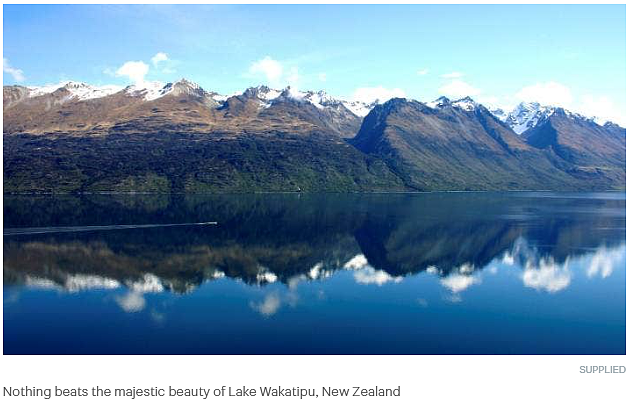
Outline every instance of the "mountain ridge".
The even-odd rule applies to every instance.
[[[207,91],[198,84],[184,77],[177,81],[165,83],[156,81],[146,81],[124,87],[116,85],[104,85],[98,86],[76,81],[65,81],[55,84],[40,86],[28,86],[14,85],[4,86],[5,98],[5,107],[7,106],[6,91],[12,88],[21,89],[27,97],[36,97],[54,93],[56,91],[66,89],[72,97],[82,100],[87,100],[100,98],[115,94],[122,91],[132,95],[145,95],[145,101],[151,101],[170,93],[173,89],[184,86],[191,88],[195,91],[209,95],[219,104],[231,96],[263,91],[266,95],[261,98],[271,102],[280,97],[291,97],[295,99],[302,99],[319,107],[341,104],[357,116],[364,117],[375,105],[385,103],[381,100],[366,102],[330,96],[323,90],[298,91],[289,86],[280,90],[271,88],[265,85],[246,88],[243,92],[230,95],[223,95],[213,91]],[[499,108],[493,108],[485,106],[496,117],[506,123],[518,134],[534,126],[539,119],[553,113],[557,109],[564,109],[558,106],[544,105],[537,102],[520,102],[509,113]],[[427,102],[420,101],[433,108],[449,103],[469,108],[472,104],[481,105],[468,96],[458,99],[451,100],[443,95],[435,100]],[[580,114],[571,112],[573,114],[593,121],[602,126],[608,123],[617,124],[619,123],[604,120],[597,117],[587,117]],[[9,100],[9,104],[14,104],[15,100]]]
[[[95,87],[75,82],[41,88],[10,86],[3,88],[5,192],[87,192],[122,191],[167,192],[337,191],[516,190],[602,190],[624,188],[626,129],[611,123],[603,124],[560,108],[544,109],[537,104],[513,122],[469,97],[453,100],[443,97],[428,103],[397,97],[382,103],[357,105],[328,95],[325,91],[301,91],[288,87],[280,91],[266,86],[250,87],[241,93],[227,96],[205,90],[199,85],[184,79],[166,84],[144,83],[123,88]],[[364,118],[353,112],[358,106],[369,111]],[[520,133],[513,130],[512,123],[528,128]]]

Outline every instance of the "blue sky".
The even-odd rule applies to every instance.
[[[616,120],[624,119],[626,84],[625,6],[306,6],[25,6],[3,5],[3,84],[42,85],[73,79],[99,85],[109,84],[126,85],[136,81],[172,81],[185,77],[202,85],[205,89],[230,94],[264,82],[279,88],[289,84],[301,90],[324,89],[334,96],[363,99],[400,95],[425,101],[444,95],[454,97],[469,95],[486,104],[509,107],[521,100],[537,99],[545,103],[562,105],[584,113],[600,115],[611,108]]]

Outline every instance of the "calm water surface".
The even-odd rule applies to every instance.
[[[338,353],[467,354],[625,354],[625,316],[625,194],[619,193],[437,193],[429,194],[343,195],[309,195],[305,194],[210,196],[103,195],[42,197],[4,196],[3,295],[5,354],[139,353],[314,354]]]

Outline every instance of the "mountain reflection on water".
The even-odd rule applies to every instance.
[[[95,290],[110,295],[120,309],[128,313],[150,312],[157,323],[165,318],[149,300],[154,294],[193,295],[211,284],[231,280],[247,288],[227,291],[212,299],[229,306],[230,296],[252,290],[240,303],[267,320],[284,308],[298,310],[305,299],[326,301],[329,310],[346,308],[350,302],[366,298],[371,311],[392,304],[405,283],[433,281],[440,287],[442,303],[462,305],[467,289],[490,287],[488,279],[502,272],[514,274],[521,287],[537,292],[529,298],[541,298],[539,294],[557,295],[569,289],[574,281],[600,280],[620,276],[624,296],[625,238],[625,195],[619,193],[567,194],[541,193],[463,193],[330,195],[284,194],[252,195],[99,195],[42,197],[4,196],[4,240],[5,330],[12,325],[7,318],[25,290],[57,290],[63,299]],[[218,225],[160,227],[113,230],[28,234],[29,228],[188,223],[202,223],[217,220]],[[297,292],[303,284],[322,285],[307,296]],[[430,301],[420,295],[413,299],[414,306],[428,309]],[[503,294],[513,293],[514,284],[503,285]],[[624,319],[624,304],[612,307]],[[16,227],[27,234],[15,234]]]

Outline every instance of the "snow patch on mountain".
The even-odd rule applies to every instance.
[[[130,96],[141,97],[147,101],[151,101],[159,98],[165,95],[172,90],[172,86],[168,86],[161,82],[157,81],[147,81],[142,83],[131,85],[125,88],[125,92]]]
[[[534,127],[547,118],[560,111],[570,118],[591,122],[603,127],[609,121],[596,117],[590,117],[577,113],[569,111],[559,107],[551,106],[543,106],[536,102],[522,102],[515,107],[511,112],[507,113],[501,109],[494,109],[490,111],[495,117],[504,122],[516,133],[520,134]]]
[[[258,98],[261,102],[262,107],[267,108],[273,105],[273,103],[283,101],[290,101],[308,103],[322,110],[328,108],[338,109],[344,107],[357,116],[362,117],[366,116],[376,104],[376,102],[369,104],[358,101],[349,101],[333,97],[322,90],[318,91],[300,91],[289,86],[282,90],[278,90],[263,86],[248,88],[243,94],[245,96],[252,96]]]
[[[66,81],[55,84],[28,87],[28,97],[36,97],[54,93],[60,90],[65,90],[69,95],[64,92],[64,101],[73,99],[81,101],[99,98],[111,95],[121,91],[131,96],[140,97],[146,101],[152,101],[169,94],[176,95],[189,95],[214,101],[219,104],[223,103],[230,97],[213,92],[207,92],[198,84],[184,78],[176,82],[164,84],[158,81],[147,81],[125,87],[114,85],[95,86],[80,82]],[[357,100],[349,100],[332,97],[324,91],[300,91],[289,86],[282,90],[275,89],[262,85],[247,89],[241,95],[254,97],[258,99],[262,108],[268,108],[275,102],[286,100],[309,103],[319,109],[332,108],[342,113],[345,108],[358,117],[365,117],[380,102],[376,101],[369,103]],[[521,102],[511,112],[507,112],[503,109],[491,109],[491,113],[497,118],[512,128],[515,133],[520,134],[534,127],[540,122],[557,111],[562,110],[569,117],[576,119],[583,119],[602,126],[610,121],[596,117],[588,117],[551,106],[543,106],[536,102]],[[470,97],[452,100],[443,96],[425,104],[434,109],[440,109],[446,107],[455,107],[465,111],[472,111],[481,106]]]
[[[86,100],[104,97],[122,91],[129,96],[141,98],[146,101],[152,101],[169,94],[176,95],[186,94],[210,99],[221,105],[230,97],[220,94],[206,91],[198,84],[185,79],[172,83],[165,83],[157,81],[146,81],[123,87],[115,85],[93,86],[85,83],[69,81],[48,85],[27,87],[29,91],[29,97],[35,97],[50,94],[61,89],[67,90],[70,94],[69,99]],[[282,90],[278,90],[263,85],[249,88],[241,95],[259,98],[261,107],[268,108],[275,102],[283,99],[309,103],[319,109],[332,108],[339,110],[344,107],[352,113],[360,117],[366,116],[378,102],[367,103],[355,100],[350,101],[332,97],[324,91],[300,91],[289,86]]]
[[[509,115],[509,114],[502,109],[500,108],[494,108],[489,110],[499,121],[505,122]]]
[[[341,101],[330,96],[325,91],[321,90],[316,92],[312,91],[305,92],[303,99],[309,102],[319,109],[322,109],[326,107],[337,106],[342,103]]]
[[[444,96],[441,96],[435,100],[427,103],[427,104],[430,108],[437,109],[450,105],[451,103],[450,99]]]
[[[217,93],[216,94],[212,94],[211,97],[213,100],[220,104],[221,103],[225,102],[230,96],[226,95],[222,95]]]
[[[478,105],[472,98],[468,97],[463,97],[465,98],[462,98],[452,102],[452,105],[456,107],[460,108],[466,111],[474,111]]]
[[[122,87],[114,85],[94,86],[81,82],[65,81],[60,83],[41,86],[35,86],[27,87],[29,90],[29,97],[36,97],[52,93],[62,89],[66,90],[71,94],[70,97],[80,100],[85,100],[98,98],[110,95],[122,90]]]
[[[467,111],[473,111],[477,108],[479,104],[477,103],[469,96],[455,100],[451,100],[444,96],[442,96],[431,102],[426,103],[426,105],[433,109],[441,109],[447,107],[455,107]]]
[[[367,115],[377,104],[377,102],[367,103],[360,101],[353,100],[355,101],[342,101],[343,105],[353,113],[359,117],[363,117]]]
[[[522,134],[525,131],[537,125],[539,121],[551,115],[555,112],[556,108],[548,106],[543,106],[535,102],[523,102],[518,104],[513,111],[509,113],[504,122],[511,127],[514,132],[518,134]]]
[[[288,86],[282,93],[281,97],[292,99],[301,102],[307,102],[319,109],[323,109],[327,107],[337,107],[342,104],[342,101],[331,96],[322,90],[318,91],[298,91]]]
[[[270,88],[264,85],[255,87],[251,87],[245,90],[241,95],[245,97],[257,98],[260,102],[260,106],[263,108],[267,108],[271,106],[273,101],[279,97],[284,92],[274,89]]]

